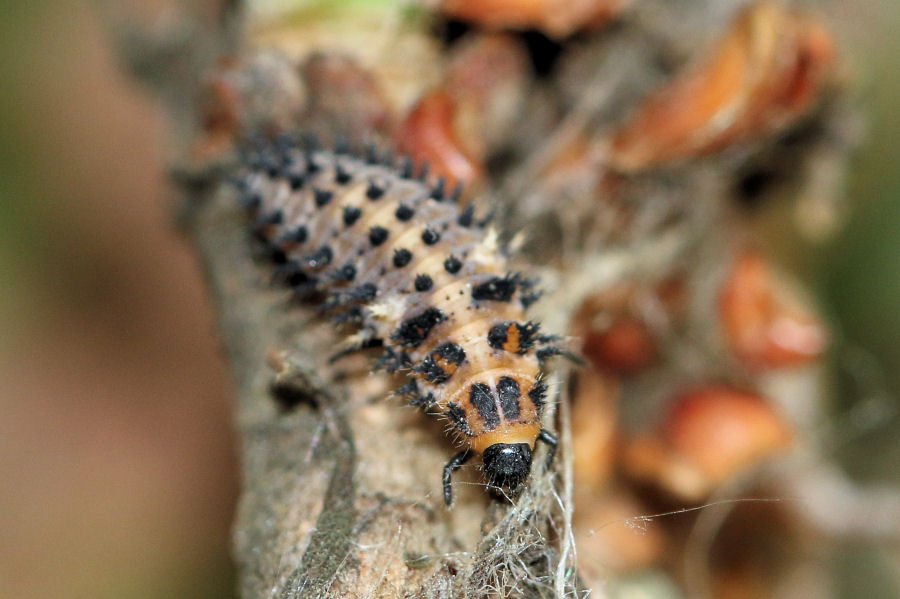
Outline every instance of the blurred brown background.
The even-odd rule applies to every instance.
[[[130,597],[219,597],[232,595],[233,575],[228,557],[228,531],[237,490],[234,441],[229,422],[228,377],[217,346],[212,315],[196,260],[174,226],[176,197],[165,176],[172,133],[162,106],[125,72],[95,4],[76,0],[4,3],[0,20],[0,598]],[[889,409],[900,409],[900,197],[900,80],[898,76],[900,7],[895,0],[862,0],[851,3],[826,3],[826,10],[840,26],[845,54],[854,62],[861,102],[867,114],[867,140],[855,163],[850,197],[857,206],[843,233],[824,251],[813,251],[779,235],[776,218],[762,224],[781,257],[809,282],[832,315],[841,344],[833,359],[841,382],[835,408],[843,411],[872,396]],[[900,483],[900,446],[896,416],[849,433],[836,455],[861,480]],[[843,596],[858,596],[865,585],[873,598],[900,578],[897,565],[866,546],[846,548]],[[199,23],[214,27],[215,1],[185,3]],[[151,26],[166,1],[129,2],[145,12]]]

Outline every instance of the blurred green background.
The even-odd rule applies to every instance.
[[[169,133],[164,109],[123,71],[95,4],[73,0],[3,2],[0,17],[0,598],[127,597],[230,597],[235,579],[228,558],[228,531],[236,498],[235,449],[229,421],[227,376],[220,359],[207,297],[191,250],[173,227],[174,194],[166,179]],[[841,383],[836,409],[848,410],[864,399],[876,398],[887,411],[900,408],[900,191],[900,76],[899,2],[891,0],[824,3],[840,32],[867,120],[866,140],[854,162],[849,194],[854,210],[842,232],[824,250],[790,243],[781,260],[798,268],[832,318],[841,343],[834,357]],[[900,444],[896,417],[851,431],[836,455],[859,480],[900,483]],[[861,583],[878,585],[898,576],[897,565],[869,547],[846,549],[843,596],[858,596]],[[150,27],[178,2],[146,0],[128,3],[145,14]],[[198,23],[214,26],[216,1],[192,2]]]

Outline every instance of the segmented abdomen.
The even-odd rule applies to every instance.
[[[493,231],[477,220],[471,207],[462,207],[455,197],[446,197],[442,181],[433,187],[414,177],[410,162],[398,168],[369,152],[367,157],[300,147],[294,140],[282,139],[244,153],[248,172],[241,182],[244,203],[254,212],[256,233],[266,241],[278,266],[277,274],[302,295],[323,297],[324,306],[335,313],[337,320],[357,322],[361,328],[355,340],[362,346],[374,339],[382,340],[385,352],[379,363],[390,371],[409,369],[410,381],[401,391],[416,405],[430,408],[447,417],[473,450],[480,452],[494,443],[528,443],[533,446],[540,427],[545,388],[541,381],[542,338],[536,325],[525,320],[525,308],[535,297],[528,280],[508,272],[507,259]]]

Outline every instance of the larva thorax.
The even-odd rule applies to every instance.
[[[325,294],[324,307],[334,312],[339,321],[353,321],[361,327],[354,339],[360,348],[379,338],[385,349],[380,364],[389,371],[407,370],[411,380],[399,391],[411,399],[411,403],[446,417],[468,448],[447,465],[451,472],[473,453],[482,453],[489,482],[504,488],[516,487],[527,475],[535,442],[540,437],[545,388],[541,380],[542,345],[548,341],[525,316],[525,308],[534,298],[529,281],[508,272],[507,259],[493,231],[477,220],[471,207],[461,207],[457,197],[446,197],[443,181],[432,187],[424,182],[424,172],[415,178],[408,160],[399,170],[370,151],[366,158],[345,153],[302,148],[290,139],[260,147],[244,156],[250,171],[241,183],[244,201],[255,215],[256,232],[269,246],[281,277],[301,295]],[[445,496],[449,499],[449,475],[445,469]]]

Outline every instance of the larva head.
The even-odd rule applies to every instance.
[[[532,460],[532,449],[528,443],[498,443],[488,447],[483,453],[483,470],[489,484],[505,491],[513,491],[525,481],[530,472]]]

